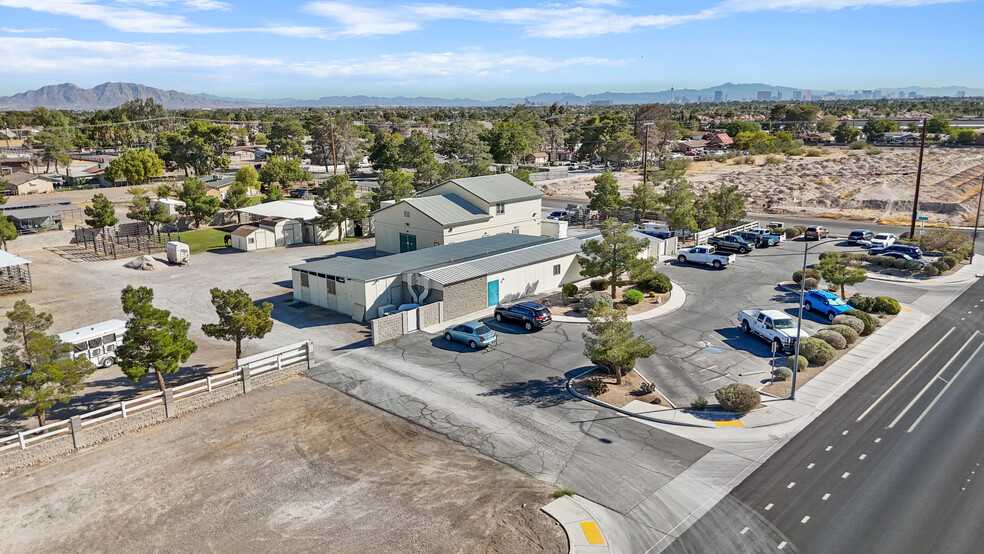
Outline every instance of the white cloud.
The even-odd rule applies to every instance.
[[[216,0],[116,0],[117,3],[126,4],[135,4],[153,7],[161,7],[176,4],[189,8],[199,10],[227,10],[231,8],[228,3]]]
[[[0,7],[21,8],[56,15],[75,17],[80,19],[100,22],[109,27],[122,31],[148,33],[208,33],[218,32],[222,30],[200,27],[188,22],[184,16],[161,14],[139,9],[110,6],[87,0],[0,0]]]
[[[54,29],[50,28],[17,28],[1,27],[0,31],[17,34],[32,33],[40,33],[50,31]]]
[[[339,35],[363,36],[374,35],[398,34],[421,29],[420,22],[408,20],[400,9],[378,9],[341,2],[314,2],[305,5],[303,9],[312,14],[321,16],[335,20],[339,24],[335,32]]]

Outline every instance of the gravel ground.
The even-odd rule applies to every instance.
[[[296,551],[369,552],[567,552],[567,541],[561,527],[538,509],[550,501],[552,487],[449,440],[303,377],[295,378],[91,448],[40,467],[18,471],[0,480],[0,500],[5,510],[0,522],[0,549],[7,553],[49,551],[167,551],[171,552]]]

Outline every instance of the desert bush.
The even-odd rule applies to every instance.
[[[796,228],[787,228],[783,231],[787,240],[793,239],[800,235],[800,231]]]
[[[817,332],[812,337],[822,340],[837,350],[841,350],[847,347],[847,341],[843,336],[835,331],[823,329]]]
[[[941,273],[938,267],[932,264],[928,264],[923,267],[923,270],[928,276],[933,277],[937,276]]]
[[[765,165],[779,165],[784,164],[785,160],[782,156],[774,155],[770,155],[765,157]]]
[[[775,380],[782,381],[786,380],[792,376],[792,369],[785,367],[778,367],[773,369],[771,373]]]
[[[945,255],[942,259],[947,265],[950,270],[959,264],[960,260],[957,256],[951,255]]]
[[[907,260],[900,258],[895,258],[893,261],[893,265],[896,269],[900,269],[904,268],[907,261]]]
[[[797,372],[801,372],[805,370],[809,365],[809,361],[806,357],[802,355],[798,356],[798,362],[796,361],[797,356],[792,355],[787,357],[786,363],[788,368],[790,368],[790,372],[792,372],[792,369],[795,365]]]
[[[884,296],[875,297],[876,302],[875,305],[875,311],[891,315],[897,314],[902,310],[899,303],[895,298]]]
[[[865,312],[870,313],[875,310],[874,309],[876,302],[875,298],[873,297],[857,294],[848,299],[847,304],[852,307]]]
[[[797,226],[793,227],[799,231],[798,236],[805,234],[807,227],[805,226],[799,225],[795,225]]]
[[[655,392],[656,388],[654,384],[649,382],[644,382],[640,384],[639,390],[643,395],[647,395]]]
[[[971,239],[963,232],[957,229],[941,228],[933,228],[925,232],[920,238],[920,246],[924,251],[931,252],[938,252],[944,255],[953,253],[958,255],[960,259],[964,258],[970,251],[972,246]]]
[[[570,298],[577,294],[579,290],[576,284],[571,283],[563,286],[562,289],[562,295],[567,298]]]
[[[553,498],[560,498],[564,496],[572,496],[576,494],[573,490],[567,489],[560,489],[552,493]]]
[[[903,269],[910,272],[916,272],[921,270],[924,266],[924,265],[915,260],[906,260]]]
[[[822,278],[820,271],[814,268],[806,268],[806,277],[818,280]],[[792,280],[798,284],[801,282],[804,273],[802,269],[793,271]]]
[[[590,281],[590,288],[595,291],[600,291],[604,290],[607,286],[607,281],[604,279],[595,279]]]
[[[842,314],[835,317],[832,323],[835,326],[845,326],[850,328],[857,333],[860,334],[865,329],[864,323],[860,318],[848,315]]]
[[[858,340],[859,336],[859,332],[847,325],[831,325],[823,329],[836,332],[842,335],[848,345],[852,344]]]
[[[593,396],[598,396],[604,393],[609,389],[607,385],[602,378],[598,377],[593,377],[595,378],[590,378],[585,381],[585,386],[590,392]]]
[[[866,155],[879,155],[883,153],[884,152],[880,149],[872,145],[867,145],[864,149]]]
[[[666,293],[672,291],[672,284],[669,278],[664,274],[655,270],[650,277],[642,284],[647,288],[658,293]]]
[[[849,149],[854,150],[860,150],[864,149],[867,145],[867,143],[861,140],[850,143],[848,146]]]
[[[830,361],[836,354],[835,348],[820,338],[813,337],[809,338],[804,338],[800,339],[800,354],[808,360],[810,364],[817,365],[823,365]]]
[[[699,396],[694,400],[692,401],[690,405],[692,409],[697,410],[703,410],[708,406],[708,402],[703,396]]]
[[[805,152],[806,157],[820,157],[823,155],[823,151],[818,148],[807,148]]]
[[[818,279],[810,278],[806,278],[804,284],[804,290],[813,290],[817,288],[819,282]]]
[[[760,401],[760,396],[758,392],[749,385],[742,383],[733,383],[720,388],[715,391],[715,396],[719,404],[727,411],[738,413],[747,413],[759,405]]]
[[[623,292],[623,298],[626,303],[632,305],[637,304],[642,301],[644,297],[644,293],[637,289],[631,289]]]
[[[863,330],[860,332],[861,336],[866,336],[871,334],[877,328],[877,324],[874,318],[866,312],[856,309],[853,309],[845,311],[842,315],[845,315],[855,317],[861,320],[864,326]]]
[[[945,261],[941,260],[937,260],[931,263],[931,265],[935,266],[940,272],[944,272],[950,269],[949,268],[949,267]]]
[[[603,306],[608,307],[612,307],[614,304],[612,297],[606,292],[595,291],[584,295],[582,299],[582,302],[585,308],[592,310]]]

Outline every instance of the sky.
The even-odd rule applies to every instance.
[[[974,47],[984,16],[984,0],[733,0],[673,2],[662,1],[588,0],[561,3],[456,1],[428,2],[245,0],[0,0],[0,96],[69,81],[86,88],[108,81],[133,82],[164,89],[253,99],[313,98],[334,95],[466,97],[480,100],[528,96],[541,92],[637,92],[710,87],[726,82],[757,83],[816,90],[861,89],[956,85],[984,89],[979,49]]]

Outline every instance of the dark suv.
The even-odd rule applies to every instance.
[[[829,231],[825,227],[821,226],[812,226],[806,229],[805,236],[805,240],[818,240],[822,238],[827,238]]]
[[[546,307],[540,304],[531,302],[522,302],[509,306],[498,305],[495,309],[494,316],[497,322],[512,322],[522,324],[525,329],[530,331],[535,328],[539,329],[551,323],[551,313]]]
[[[898,253],[907,255],[914,259],[918,260],[922,258],[922,250],[917,246],[894,244],[884,248],[871,250],[868,254],[875,255],[883,255],[891,253]]]
[[[707,243],[714,246],[719,250],[729,250],[736,251],[742,254],[746,254],[755,248],[755,243],[747,241],[736,235],[729,235],[722,237],[713,237],[708,239]]]
[[[873,236],[872,231],[865,229],[858,229],[851,231],[847,239],[847,242],[854,245],[859,244],[867,244],[868,241],[872,240]]]
[[[779,241],[778,237],[771,235],[760,234],[752,232],[739,232],[735,234],[743,240],[753,243],[757,248],[761,248],[778,245]]]

